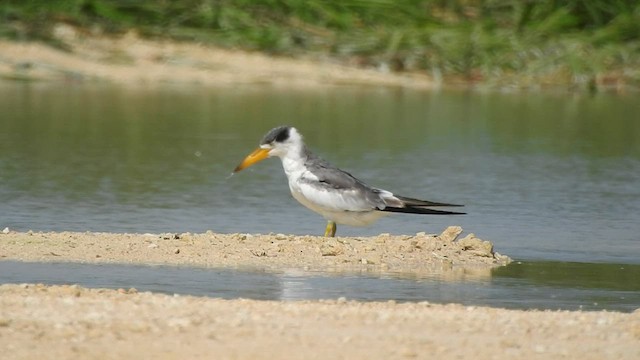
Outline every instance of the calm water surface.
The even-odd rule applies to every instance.
[[[76,284],[89,287],[112,288],[136,288],[140,291],[147,291],[217,297],[226,299],[245,298],[264,300],[283,300],[336,299],[342,297],[350,300],[371,301],[427,301],[437,303],[458,303],[520,309],[604,310],[630,312],[640,307],[640,265],[585,264],[581,263],[516,263],[491,271],[470,273],[459,277],[436,275],[425,277],[414,274],[354,274],[318,273],[298,271],[272,272],[241,270],[192,268],[167,266],[97,265],[66,263],[28,263],[0,261],[0,283],[17,283]]]
[[[217,232],[323,234],[325,221],[292,200],[278,159],[271,159],[229,178],[230,171],[250,152],[267,130],[282,123],[297,126],[305,136],[309,146],[326,159],[373,185],[408,196],[465,204],[468,215],[461,217],[431,217],[392,215],[367,228],[338,227],[338,235],[412,234],[423,231],[436,234],[449,225],[459,225],[480,237],[493,241],[498,251],[524,261],[554,261],[552,268],[563,262],[640,264],[640,103],[636,95],[541,93],[484,93],[464,91],[425,92],[396,89],[354,87],[293,90],[270,87],[240,87],[209,89],[199,87],[123,88],[105,85],[59,84],[27,84],[0,82],[0,227],[21,230],[140,232]]]

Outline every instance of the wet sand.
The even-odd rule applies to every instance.
[[[635,359],[640,357],[640,310],[630,314],[606,312],[524,311],[423,303],[359,302],[342,299],[327,301],[276,301],[234,300],[142,293],[134,289],[87,289],[73,285],[61,286],[19,284],[0,286],[0,351],[10,359],[57,359],[64,358],[101,359],[145,358],[164,359],[203,358],[232,359],[294,358],[325,359],[457,358],[490,359],[507,357],[517,359],[578,358],[585,359]],[[509,258],[495,253],[491,243],[461,232],[460,227],[450,227],[438,235],[380,236],[364,238],[340,237],[333,239],[309,236],[238,234],[146,234],[5,232],[0,234],[0,260],[97,262],[183,265],[211,267],[343,271],[405,272],[449,274],[454,277],[488,274],[490,268],[508,263]]]

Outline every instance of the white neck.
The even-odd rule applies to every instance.
[[[288,149],[287,153],[281,156],[282,165],[287,176],[290,180],[293,177],[299,177],[302,173],[306,171],[304,165],[307,159],[306,151],[305,153],[304,149],[304,144],[303,146]]]

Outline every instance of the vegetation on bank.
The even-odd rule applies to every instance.
[[[120,33],[135,29],[144,36],[206,42],[224,46],[263,51],[279,55],[327,57],[349,64],[392,71],[422,71],[444,81],[478,82],[490,85],[514,85],[523,87],[553,85],[569,85],[590,89],[612,86],[640,86],[640,2],[633,0],[352,0],[20,0],[3,0],[0,4],[0,36],[21,40],[45,40],[62,47],[53,37],[51,30],[55,24],[63,22],[97,33]]]

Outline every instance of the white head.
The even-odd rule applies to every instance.
[[[296,128],[289,126],[280,126],[269,131],[261,140],[259,148],[246,157],[235,169],[234,172],[237,172],[269,157],[277,156],[283,158],[292,153],[301,153],[304,147],[303,138]]]
[[[288,126],[280,126],[269,131],[263,138],[260,143],[260,148],[268,150],[268,156],[270,157],[274,156],[283,157],[288,153],[294,151],[301,151],[303,144],[303,138],[296,128]]]

